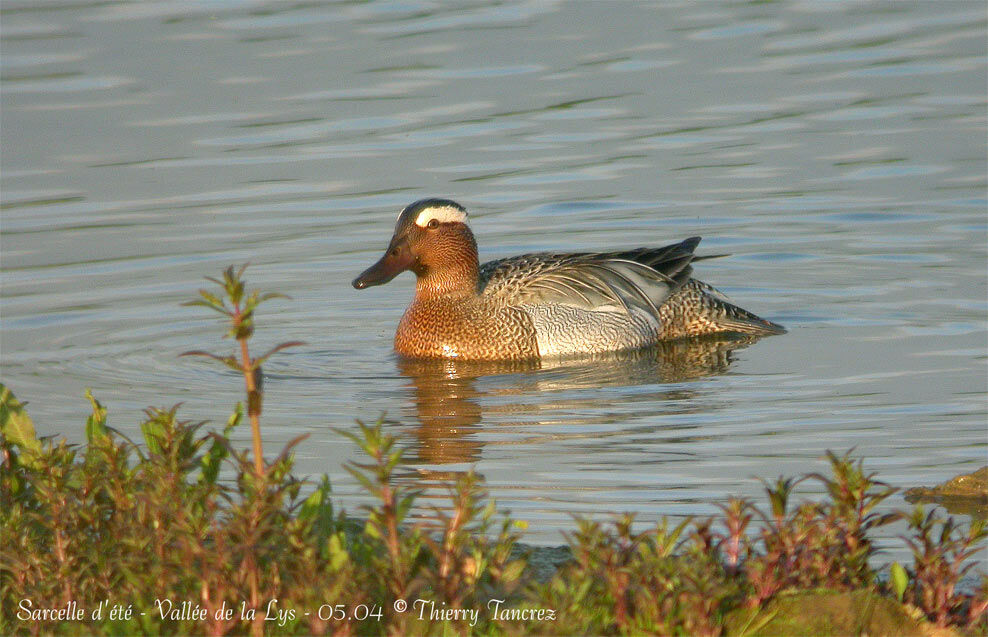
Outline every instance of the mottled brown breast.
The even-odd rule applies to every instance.
[[[537,358],[539,354],[533,322],[522,309],[509,307],[493,307],[478,300],[468,299],[441,299],[417,300],[412,303],[399,323],[394,342],[396,353],[409,357],[437,357],[479,360],[515,360]]]

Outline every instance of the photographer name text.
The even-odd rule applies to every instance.
[[[20,600],[16,616],[19,621],[47,622],[130,621],[137,615],[144,616],[151,612],[161,620],[202,622],[210,620],[223,621],[256,621],[260,610],[264,621],[276,622],[279,627],[302,617],[309,617],[313,612],[279,607],[277,599],[270,599],[262,610],[248,605],[242,600],[237,607],[229,606],[225,601],[213,611],[197,603],[186,601],[175,602],[169,598],[154,599],[152,611],[135,610],[132,604],[113,604],[107,599],[88,610],[71,601],[57,608],[38,607],[29,599]],[[441,602],[417,598],[410,602],[398,598],[391,606],[396,614],[410,613],[416,620],[434,622],[466,622],[472,627],[478,624],[482,612],[492,621],[534,621],[543,622],[555,620],[555,610],[542,608],[508,608],[503,599],[490,599],[483,608],[452,608]],[[384,615],[382,606],[375,604],[322,604],[314,612],[321,621],[381,621]]]

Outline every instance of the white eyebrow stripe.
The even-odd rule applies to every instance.
[[[467,219],[467,214],[463,211],[450,206],[443,206],[439,207],[430,207],[420,212],[414,223],[420,227],[427,227],[428,223],[434,219],[442,223],[458,222],[465,223]]]

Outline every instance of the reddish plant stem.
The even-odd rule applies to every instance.
[[[241,366],[244,376],[248,401],[248,415],[250,419],[252,430],[254,462],[255,472],[258,478],[264,477],[265,472],[260,427],[261,398],[256,386],[254,372],[249,354],[247,338],[239,339],[241,350]],[[241,319],[241,310],[238,302],[234,307],[233,321],[235,326],[239,327]]]

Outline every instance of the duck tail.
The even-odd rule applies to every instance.
[[[688,283],[675,293],[660,309],[660,319],[662,326],[662,338],[669,339],[719,333],[731,333],[755,336],[765,336],[786,333],[786,329],[780,325],[762,318],[732,303],[721,293],[713,287],[691,278]]]
[[[783,334],[788,332],[783,326],[760,317],[738,306],[714,297],[710,297],[707,315],[716,327],[715,332],[731,332],[755,336],[762,336]]]

